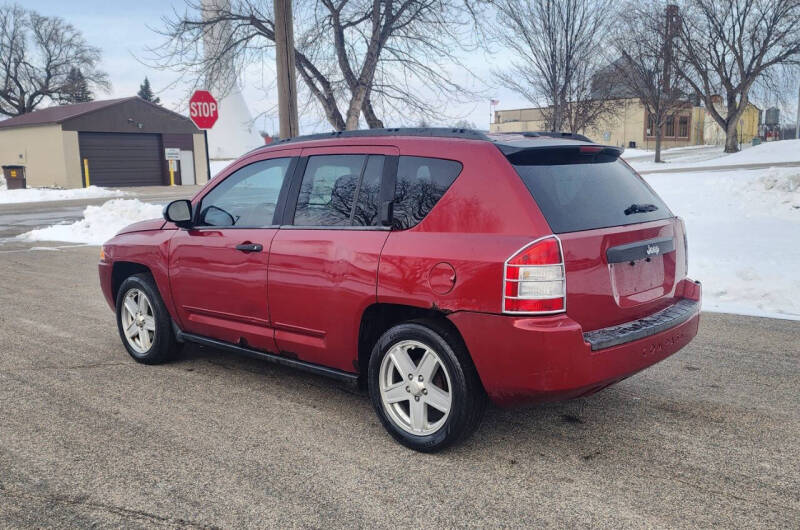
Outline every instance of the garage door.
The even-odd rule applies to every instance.
[[[111,186],[115,187],[161,185],[165,184],[163,178],[160,134],[92,133],[79,133],[81,164],[87,159],[91,184],[99,186]]]

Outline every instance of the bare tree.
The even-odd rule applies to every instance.
[[[362,115],[369,127],[383,127],[382,115],[425,118],[441,117],[443,103],[466,99],[471,93],[452,79],[453,69],[463,68],[456,51],[474,48],[477,44],[475,28],[479,5],[462,0],[301,0],[295,3],[295,65],[312,101],[319,105],[331,126],[336,130],[357,129]],[[180,69],[197,82],[220,81],[220,72],[225,72],[232,63],[234,72],[241,73],[248,65],[264,61],[272,52],[275,36],[271,0],[233,0],[201,14],[202,6],[191,0],[187,0],[187,9],[164,20],[164,26],[157,31],[165,37],[163,45],[151,51],[154,65],[164,68]],[[218,41],[211,55],[201,45],[203,38],[212,31]]]
[[[463,118],[459,120],[452,124],[452,127],[458,129],[476,129],[478,128],[475,123]]]
[[[601,66],[602,44],[610,22],[611,0],[496,0],[498,23],[495,36],[516,56],[511,70],[495,74],[502,85],[516,92],[543,109],[547,129],[557,131],[567,128],[574,133],[593,125],[610,110],[609,85],[593,83],[595,75]]]
[[[624,95],[637,98],[644,107],[648,117],[648,127],[652,126],[655,139],[655,162],[661,162],[661,149],[664,127],[669,117],[674,117],[675,112],[689,105],[688,93],[692,90],[685,81],[674,73],[675,60],[673,51],[678,27],[677,10],[663,1],[644,4],[632,1],[625,3],[619,13],[619,24],[614,30],[610,52],[611,66],[605,73],[614,79]]]
[[[739,150],[737,130],[738,122],[748,105],[750,91],[757,81],[779,66],[797,64],[800,53],[800,3],[796,0],[684,0],[679,37],[680,73],[703,100],[707,111],[726,134],[725,152],[731,153]],[[716,96],[721,97],[721,110],[716,104]]]
[[[109,87],[107,75],[99,69],[100,51],[86,43],[80,32],[61,18],[44,16],[16,5],[0,5],[0,115],[15,116],[31,112],[44,102],[66,100],[74,95],[74,80],[69,73],[78,67],[86,83],[87,91],[89,86],[104,89]]]

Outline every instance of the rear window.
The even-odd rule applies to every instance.
[[[670,210],[642,178],[614,155],[599,153],[583,153],[577,147],[545,150],[527,150],[508,155],[509,160],[531,193],[554,233],[563,233],[639,223],[672,217]]]

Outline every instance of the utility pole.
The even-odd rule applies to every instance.
[[[797,116],[796,121],[796,131],[795,139],[800,139],[800,88],[798,91]]]
[[[671,4],[666,7],[665,21],[664,46],[663,54],[664,58],[663,65],[663,92],[668,95],[671,91],[671,72],[673,60],[673,52],[674,40],[678,19],[679,9],[677,5]]]
[[[275,24],[276,61],[278,96],[279,118],[279,134],[281,139],[294,137],[299,135],[295,62],[294,54],[293,21],[292,4],[291,0],[274,0]]]

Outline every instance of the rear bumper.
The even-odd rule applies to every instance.
[[[693,282],[683,290],[685,298],[666,310],[635,322],[584,334],[579,324],[564,314],[547,317],[520,318],[507,316],[465,312],[452,313],[449,317],[459,330],[469,350],[485,389],[494,403],[503,406],[524,402],[538,402],[568,399],[593,393],[632,375],[672,355],[688,344],[697,334],[700,316],[700,285]],[[607,347],[597,348],[598,344],[613,344]],[[596,342],[599,338],[610,342]],[[596,344],[594,351],[590,340]]]

